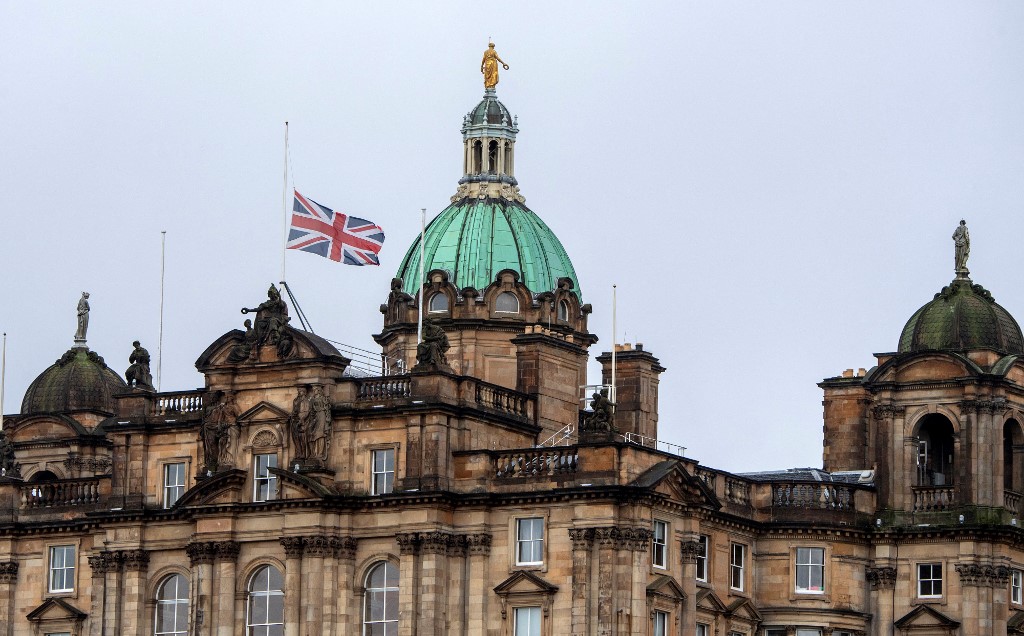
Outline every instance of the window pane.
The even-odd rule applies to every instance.
[[[540,636],[541,632],[541,611],[540,607],[523,607],[515,609],[515,636]]]

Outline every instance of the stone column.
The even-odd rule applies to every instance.
[[[123,614],[121,622],[122,633],[142,633],[148,630],[145,612],[147,587],[147,574],[150,557],[150,553],[145,550],[137,549],[122,552],[122,559],[125,567],[124,584],[122,593],[123,603]]]
[[[989,630],[983,630],[980,612],[982,611],[979,606],[982,596],[979,592],[979,586],[983,584],[983,567],[970,563],[957,563],[954,567],[960,577],[962,601],[961,606],[962,610],[961,614],[962,628],[964,634],[983,636],[989,634]]]
[[[299,636],[300,632],[301,609],[303,601],[302,594],[302,571],[303,537],[283,537],[279,540],[284,548],[286,559],[285,586],[284,629],[285,636]]]
[[[874,618],[873,622],[872,631],[877,634],[886,634],[890,633],[895,618],[893,614],[892,593],[896,580],[896,568],[891,566],[879,566],[866,568],[866,577],[871,587],[869,609]]]
[[[980,505],[991,506],[1002,506],[1002,473],[1001,469],[1002,447],[1002,432],[1001,427],[997,435],[993,429],[993,416],[997,407],[996,402],[989,400],[980,400],[977,404],[977,446],[976,450],[977,458],[977,470],[972,466],[967,468],[974,473],[976,481],[975,487],[976,497],[975,502]],[[996,498],[997,493],[1000,495],[997,503]]]
[[[107,569],[107,562],[106,553],[102,552],[88,557],[88,561],[92,575],[92,588],[89,626],[89,636],[103,636],[104,632],[104,602],[106,597],[105,588],[105,577]]]
[[[448,591],[445,603],[446,609],[446,621],[442,634],[461,635],[466,633],[466,625],[468,618],[467,605],[469,585],[467,560],[468,538],[464,535],[452,535],[448,545],[447,556],[448,568],[446,584]]]
[[[994,566],[992,570],[992,604],[993,612],[991,617],[992,627],[992,634],[997,635],[1006,634],[1009,609],[1009,583],[1011,572],[1010,568],[1005,566]]]
[[[331,544],[334,548],[335,563],[332,577],[325,577],[325,585],[328,578],[334,579],[330,582],[331,588],[327,592],[325,598],[334,598],[337,602],[337,609],[332,611],[330,634],[340,636],[352,633],[359,633],[358,624],[358,619],[361,609],[356,602],[356,587],[360,587],[361,583],[354,583],[354,573],[356,550],[357,544],[355,539],[350,537],[332,538]]]
[[[236,625],[240,622],[235,610],[236,574],[236,564],[240,549],[240,543],[233,541],[219,541],[214,543],[214,568],[216,575],[217,602],[216,606],[215,619],[211,621],[211,628],[217,636],[230,636],[234,634]]]
[[[117,634],[121,633],[120,610],[122,592],[120,591],[121,567],[120,552],[113,551],[103,553],[106,560],[105,581],[104,588],[105,592],[103,617],[106,631]]]
[[[960,405],[961,412],[959,424],[959,432],[954,432],[954,469],[955,477],[954,486],[955,500],[958,505],[971,501],[979,503],[989,497],[980,493],[978,486],[981,480],[974,473],[976,467],[980,469],[982,465],[978,463],[979,442],[978,411],[979,403],[975,400],[964,400]]]
[[[615,564],[616,546],[618,542],[617,528],[594,528],[594,536],[599,545],[598,558],[598,585],[597,598],[598,602],[597,631],[598,636],[612,636],[614,632],[614,622],[615,614],[614,610],[615,570]]]
[[[420,579],[419,586],[420,594],[417,617],[420,636],[445,634],[446,613],[445,608],[447,595],[448,565],[447,552],[452,536],[448,533],[436,531],[421,534],[419,574]]]
[[[9,636],[13,634],[13,626],[15,591],[19,566],[18,561],[0,562],[0,626],[5,626],[2,632],[3,636]]]
[[[213,542],[195,542],[186,545],[186,553],[190,560],[193,578],[192,587],[196,607],[194,633],[198,636],[212,636],[215,619],[213,614],[212,595],[213,588],[212,583],[213,570],[212,565],[214,559],[215,551]]]
[[[481,173],[486,174],[489,172],[490,166],[490,162],[489,145],[490,139],[486,137],[481,139],[482,145],[481,144],[482,156],[482,168]]]
[[[589,594],[591,574],[591,555],[593,544],[594,532],[593,528],[570,528],[569,533],[572,544],[573,553],[572,564],[572,587],[571,632],[572,636],[583,636],[590,633],[589,606]]]
[[[696,575],[696,564],[700,549],[698,540],[681,541],[680,550],[682,567],[681,580],[681,585],[686,595],[681,615],[676,617],[680,636],[696,636],[696,596],[697,592]]]
[[[627,546],[632,552],[631,574],[632,578],[632,586],[630,603],[631,621],[631,633],[635,636],[646,636],[648,619],[647,599],[646,588],[651,557],[650,548],[650,541],[652,534],[652,530],[648,528],[632,528]]]
[[[488,633],[488,600],[490,592],[490,588],[472,583],[486,580],[492,537],[489,533],[479,533],[466,536],[468,559],[468,575],[465,584],[467,588],[466,604],[467,608],[467,616],[466,633],[474,635]]]
[[[399,636],[417,636],[421,633],[418,629],[419,620],[418,613],[418,600],[419,578],[417,570],[417,556],[421,541],[419,533],[401,533],[396,536],[401,557],[400,566],[399,601]]]
[[[324,594],[324,559],[328,552],[330,543],[329,538],[323,535],[315,535],[302,538],[304,552],[302,569],[304,586],[302,602],[303,602],[302,633],[309,634],[324,634],[323,612]]]

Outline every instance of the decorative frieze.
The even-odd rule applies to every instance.
[[[570,539],[572,540],[574,551],[589,550],[593,543],[595,533],[593,528],[569,528]]]
[[[866,578],[871,585],[872,589],[884,589],[891,588],[895,585],[897,574],[896,568],[889,566],[881,566],[877,567],[868,567],[866,570]]]
[[[647,550],[652,533],[651,529],[624,526],[620,527],[605,527],[593,528],[595,538],[603,548],[611,547],[636,551],[642,551]]]
[[[302,537],[302,545],[304,553],[308,556],[318,558],[322,558],[329,555],[332,555],[333,551],[330,544],[330,538],[324,535],[314,535],[310,536]]]
[[[872,410],[873,415],[876,420],[888,419],[892,419],[896,417],[902,417],[905,412],[905,407],[891,403],[885,403],[874,406]]]
[[[148,568],[150,557],[150,552],[142,549],[131,549],[133,550],[110,551],[102,551],[88,557],[88,563],[94,575],[100,575],[110,572],[117,572],[123,567],[130,571],[144,571]]]
[[[0,562],[0,584],[8,583],[7,584],[16,582],[19,568],[19,563],[15,561],[9,561],[7,562]]]
[[[975,412],[983,414],[989,414],[1000,413],[1007,408],[1005,399],[999,398],[995,399],[968,399],[960,402],[960,408],[962,413],[968,413]]]
[[[301,558],[304,552],[304,537],[282,537],[279,541],[284,548],[286,558]]]
[[[960,576],[961,585],[995,587],[1004,586],[1008,583],[1010,576],[1010,568],[1003,566],[982,565],[969,563],[957,563],[954,568]]]

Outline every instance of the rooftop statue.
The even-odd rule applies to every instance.
[[[969,232],[965,220],[961,220],[959,225],[954,232],[952,236],[955,246],[955,270],[957,274],[967,274],[968,272],[966,265],[970,252],[970,241]]]
[[[86,335],[88,327],[90,307],[88,301],[90,294],[83,291],[77,306],[77,328],[74,339],[76,344],[84,344],[86,341]]]
[[[417,364],[414,370],[438,369],[439,368],[446,369],[448,365],[445,354],[450,348],[449,342],[444,329],[433,320],[428,320],[423,324],[422,340],[417,347]]]
[[[129,386],[135,386],[153,389],[152,376],[150,370],[150,354],[145,348],[141,347],[140,341],[134,341],[133,344],[134,349],[129,358],[130,366],[125,372],[125,376]]]
[[[285,357],[291,351],[292,339],[287,330],[289,319],[287,306],[276,287],[272,284],[268,290],[268,299],[255,308],[244,308],[240,311],[244,314],[256,313],[255,328],[256,345],[261,346],[265,344],[276,345],[280,357]]]
[[[481,71],[484,76],[484,81],[485,89],[494,89],[499,81],[498,63],[500,63],[505,70],[509,70],[509,66],[499,57],[495,49],[494,42],[488,44],[488,49],[484,52],[481,64]]]

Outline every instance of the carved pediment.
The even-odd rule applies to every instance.
[[[194,486],[185,492],[173,508],[201,505],[216,505],[242,502],[246,478],[246,472],[239,469],[232,469],[215,474],[200,481]]]
[[[922,352],[895,356],[870,373],[865,381],[870,384],[881,382],[905,382],[945,380],[966,377],[974,377],[984,372],[978,365],[966,357],[957,353],[945,352]]]
[[[728,609],[726,605],[722,601],[712,589],[703,588],[698,591],[696,597],[696,605],[697,609],[716,614],[725,613]]]
[[[75,607],[62,598],[50,598],[45,601],[35,609],[28,613],[26,617],[29,621],[37,623],[52,623],[60,621],[75,623],[83,621],[88,615]]]
[[[906,634],[912,634],[916,632],[933,633],[937,631],[941,633],[954,634],[959,627],[960,623],[927,605],[920,605],[896,621],[894,625]]]
[[[740,598],[729,605],[726,611],[727,615],[735,619],[745,620],[753,623],[762,621],[761,615],[750,599]]]
[[[493,589],[497,594],[504,597],[527,594],[553,594],[559,590],[557,586],[552,585],[533,573],[528,571],[517,571]]]
[[[325,485],[313,478],[305,475],[281,468],[269,467],[269,472],[277,477],[281,488],[281,499],[290,499],[322,498],[339,494],[336,489]]]
[[[241,414],[238,418],[238,423],[247,424],[274,421],[286,421],[289,416],[288,412],[275,405],[265,401],[261,401]]]
[[[11,443],[29,442],[43,440],[73,439],[90,434],[88,430],[71,417],[59,415],[37,415],[18,419],[11,418],[3,430]]]
[[[1024,634],[1024,611],[1017,610],[1011,612],[1009,619],[1007,622],[1007,634]]]
[[[674,602],[683,602],[686,598],[685,592],[672,576],[662,575],[657,577],[654,581],[647,586],[647,596],[660,596],[668,599]]]
[[[226,333],[212,343],[196,361],[196,367],[202,374],[214,368],[229,366],[244,368],[253,364],[282,362],[298,360],[314,360],[330,362],[340,366],[342,373],[351,361],[344,356],[328,341],[312,333],[290,327],[284,327],[283,331],[290,340],[291,345],[283,356],[278,349],[269,344],[253,344],[247,337],[246,332],[236,329]]]
[[[656,464],[636,478],[630,485],[650,489],[671,499],[681,503],[699,506],[711,506],[717,509],[722,506],[712,490],[700,479],[690,474],[680,460],[667,460]]]

